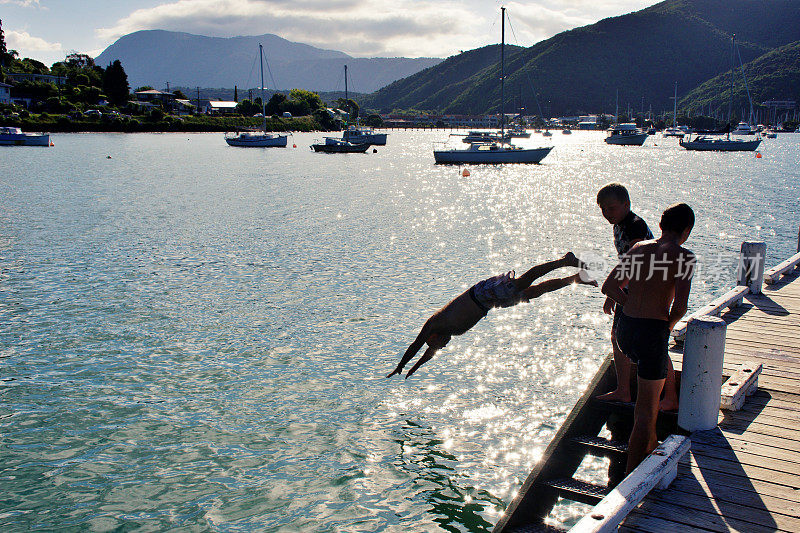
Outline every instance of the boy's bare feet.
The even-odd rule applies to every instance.
[[[587,268],[587,265],[576,257],[573,252],[569,252],[564,255],[562,259],[565,263],[565,266],[575,267],[585,269]]]
[[[597,396],[596,399],[604,401],[629,403],[631,401],[631,397],[630,392],[620,391],[617,388],[613,391]]]
[[[581,270],[576,274],[578,283],[588,285],[594,286],[598,286],[598,282],[591,277],[586,270]]]

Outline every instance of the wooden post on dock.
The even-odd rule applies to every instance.
[[[751,294],[760,294],[762,288],[764,276],[766,249],[766,243],[762,241],[746,241],[742,243],[739,264],[737,271],[737,285],[744,285],[749,287]]]
[[[685,339],[679,403],[678,426],[689,432],[714,429],[717,425],[721,396],[723,361],[727,324],[721,318],[709,316],[700,316],[689,321]]]

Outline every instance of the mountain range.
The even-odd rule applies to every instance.
[[[160,30],[142,30],[123,36],[103,51],[94,61],[104,67],[119,58],[127,74],[130,86],[134,88],[147,85],[162,89],[168,83],[173,86],[200,87],[252,88],[260,85],[258,62],[258,45],[263,44],[266,62],[265,85],[270,88],[282,90],[300,88],[316,91],[344,91],[343,67],[347,64],[350,91],[365,93],[372,92],[398,79],[408,76],[440,62],[440,58],[354,58],[342,52],[317,48],[309,45],[293,42],[271,34],[225,38],[211,37]]]
[[[677,80],[679,101],[703,84],[731,69],[732,35],[736,34],[739,54],[747,72],[748,63],[762,57],[761,80],[783,77],[783,82],[771,84],[772,92],[756,93],[765,98],[800,98],[800,78],[797,73],[763,70],[780,65],[791,65],[800,39],[800,0],[667,0],[640,11],[603,20],[591,25],[567,31],[529,47],[506,49],[506,93],[517,98],[517,107],[523,107],[531,114],[537,114],[540,106],[548,116],[601,112],[614,113],[617,97],[621,111],[630,106],[637,111],[672,109],[672,95]],[[448,113],[495,113],[500,111],[499,53],[495,45],[448,58],[441,63],[399,80],[361,99],[361,106],[385,112],[398,108],[410,108]],[[512,111],[511,97],[506,111]]]

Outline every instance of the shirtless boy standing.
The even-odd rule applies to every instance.
[[[638,391],[634,414],[634,423],[628,446],[627,474],[631,471],[657,446],[656,427],[660,398],[671,364],[668,352],[668,341],[671,330],[686,313],[695,260],[693,253],[681,246],[688,238],[695,221],[693,210],[686,204],[675,204],[664,211],[660,223],[662,234],[657,240],[644,241],[633,246],[612,271],[602,286],[602,292],[623,307],[616,334],[620,350],[637,365]],[[627,284],[628,292],[622,290]]]

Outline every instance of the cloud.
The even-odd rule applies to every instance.
[[[23,7],[39,7],[39,0],[0,0],[0,5],[8,4],[15,5]]]
[[[153,7],[134,11],[111,26],[96,31],[98,37],[109,43],[126,34],[145,29],[158,29],[221,37],[270,33],[293,41],[345,52],[356,57],[395,56],[444,56],[499,41],[499,5],[483,0],[406,0],[402,2],[391,0],[175,0]],[[557,3],[541,0],[529,1],[517,0],[508,4],[517,45],[529,46],[564,30],[592,23],[604,17],[625,13],[652,4],[654,0],[561,0]]]
[[[18,31],[10,30],[5,33],[6,42],[9,49],[17,50],[21,57],[30,56],[30,52],[57,52],[62,51],[62,44],[57,42],[53,43],[48,42],[41,38],[32,36],[24,31]]]
[[[179,0],[152,8],[136,10],[111,27],[99,29],[97,33],[100,38],[110,41],[132,32],[144,29],[161,29],[224,37],[273,33],[290,40],[343,51],[355,56],[435,56],[475,47],[476,36],[486,36],[487,42],[497,40],[489,38],[487,21],[482,14],[455,0],[408,0],[404,2],[389,2],[381,0]]]

